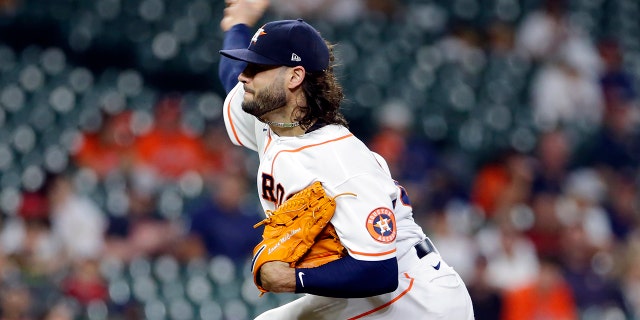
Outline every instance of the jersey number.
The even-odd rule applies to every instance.
[[[263,173],[261,177],[262,179],[261,187],[262,189],[262,197],[264,200],[272,202],[276,204],[276,207],[282,203],[284,195],[284,187],[279,183],[275,185],[275,180],[270,174]]]

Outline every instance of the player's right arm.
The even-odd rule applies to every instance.
[[[251,35],[250,28],[254,27],[257,22],[262,16],[269,5],[269,0],[226,0],[226,4],[220,26],[224,33],[223,49],[234,49],[245,48],[249,46]],[[226,57],[222,56],[219,63],[219,77],[227,94],[234,88],[238,82],[238,77],[246,66],[245,62],[230,59]]]
[[[241,105],[243,100],[244,92],[242,84],[238,81],[238,77],[246,66],[245,62],[230,59],[222,56],[219,63],[219,77],[227,95],[223,107],[223,114],[226,129],[232,143],[256,151],[258,147],[256,135],[261,129],[257,124],[256,119],[242,110]],[[235,49],[248,47],[251,36],[250,28],[256,24],[268,6],[269,0],[227,0],[223,18],[220,24],[221,28],[225,32],[222,49]]]
[[[218,73],[219,78],[227,94],[229,94],[234,87],[239,83],[238,77],[246,66],[246,62],[231,59],[221,55],[220,58]],[[238,49],[247,47],[251,37],[249,27],[243,24],[237,24],[225,32],[222,50],[231,49]]]

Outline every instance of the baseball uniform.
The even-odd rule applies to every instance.
[[[335,298],[308,294],[292,302],[268,311],[256,319],[473,319],[473,312],[469,295],[461,278],[440,256],[413,217],[410,201],[404,189],[392,179],[384,159],[369,150],[365,144],[351,133],[346,127],[339,125],[325,125],[299,136],[288,137],[276,135],[268,126],[242,110],[241,105],[244,94],[242,83],[238,83],[229,93],[225,100],[223,114],[228,135],[234,144],[248,148],[258,153],[260,161],[256,184],[262,207],[265,211],[273,210],[287,198],[316,181],[320,181],[330,196],[350,191],[356,195],[336,198],[337,208],[331,221],[350,257],[360,261],[380,261],[396,258],[399,272],[387,276],[398,278],[398,287],[394,292],[362,298]],[[300,286],[304,287],[305,269],[295,269]]]

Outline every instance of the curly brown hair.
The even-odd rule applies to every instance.
[[[344,97],[343,90],[334,72],[335,62],[334,45],[325,40],[329,50],[329,66],[326,70],[318,72],[307,72],[303,82],[302,87],[306,100],[306,106],[300,106],[298,111],[304,116],[298,120],[303,128],[309,128],[316,120],[328,124],[338,124],[347,127],[347,121],[343,114],[339,110]]]

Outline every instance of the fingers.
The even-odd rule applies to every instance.
[[[270,2],[269,0],[225,0],[226,6],[224,10],[224,14],[220,24],[223,31],[226,31],[234,25],[239,24],[244,24],[252,28],[262,16],[269,6]]]
[[[270,1],[268,0],[246,0],[252,3],[256,8],[258,10],[263,13],[264,13],[269,6],[270,5]]]

